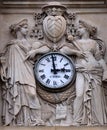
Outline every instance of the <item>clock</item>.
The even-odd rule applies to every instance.
[[[35,64],[34,71],[35,77],[37,81],[40,85],[41,87],[47,91],[52,92],[59,92],[64,90],[70,85],[68,84],[72,84],[75,78],[75,67],[72,60],[67,56],[61,53],[57,52],[51,52],[46,54],[42,56],[41,56]]]

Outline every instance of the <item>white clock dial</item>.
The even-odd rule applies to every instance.
[[[56,90],[61,89],[65,87],[71,83],[74,79],[75,75],[75,68],[73,63],[70,58],[67,57],[67,56],[60,53],[54,52],[50,53],[49,53],[43,56],[39,59],[35,65],[35,75],[38,82],[45,88],[51,91],[52,90]]]

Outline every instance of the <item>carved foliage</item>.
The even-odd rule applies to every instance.
[[[42,13],[35,13],[34,15],[35,25],[32,30],[30,34],[31,37],[34,37],[38,39],[38,40],[43,39],[44,35],[43,37],[43,31],[42,26],[44,17],[46,17],[46,14]]]
[[[54,15],[50,15],[52,10],[50,10],[49,13],[45,12],[39,13],[35,13],[34,15],[35,25],[32,30],[30,34],[31,37],[33,38],[33,37],[39,40],[44,39],[42,38],[48,37],[48,39],[54,42],[58,42],[61,38],[63,36],[65,36],[65,39],[67,39],[68,35],[71,35],[75,37],[76,35],[76,24],[75,26],[76,14],[74,13],[69,13],[66,11],[62,13],[64,14],[59,13],[59,9],[55,15],[54,17]],[[46,35],[43,34],[45,33]]]

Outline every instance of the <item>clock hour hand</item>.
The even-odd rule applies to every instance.
[[[52,57],[52,62],[53,70],[54,74],[57,74],[57,70],[56,69],[54,59],[53,55],[51,55]],[[52,70],[51,69],[51,71],[52,71]]]
[[[54,69],[56,70],[52,69],[51,68],[51,72],[54,72],[55,71],[57,75],[57,72],[61,71],[61,69]]]
[[[56,72],[66,72],[69,71],[67,72],[71,71],[68,69],[63,68],[59,69],[55,69]],[[54,69],[51,69],[51,72],[54,72]]]
[[[64,67],[59,70],[62,72],[70,72],[72,70],[68,69],[65,69]]]

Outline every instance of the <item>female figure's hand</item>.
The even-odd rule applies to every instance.
[[[80,51],[76,51],[76,55],[81,58],[85,58],[86,56],[86,54],[84,52]]]
[[[35,51],[37,50],[32,50],[28,52],[26,56],[25,60],[30,59],[34,59],[35,56],[37,52]]]

